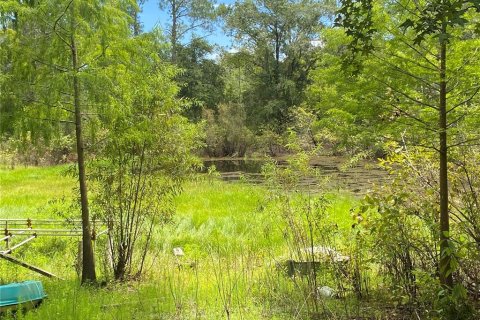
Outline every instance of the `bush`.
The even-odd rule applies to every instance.
[[[70,135],[66,135],[55,137],[48,141],[44,139],[40,139],[35,141],[32,140],[29,132],[23,137],[18,138],[12,137],[4,140],[0,143],[2,151],[2,156],[0,160],[1,164],[12,167],[12,169],[16,165],[32,165],[36,166],[41,165],[50,165],[66,163],[74,160],[75,155],[74,154],[75,147],[74,140]]]
[[[203,116],[206,127],[206,144],[205,151],[208,156],[214,157],[231,156],[242,157],[246,154],[248,149],[252,146],[254,139],[252,132],[245,125],[246,118],[245,107],[241,104],[228,103],[219,105],[217,114],[212,110],[205,110]]]
[[[426,318],[437,317],[444,319],[468,319],[473,317],[472,301],[478,299],[480,283],[478,276],[480,268],[480,247],[478,239],[480,239],[478,198],[480,186],[479,156],[473,151],[464,151],[463,161],[450,162],[450,181],[451,247],[452,263],[450,267],[454,277],[455,287],[450,291],[441,287],[439,281],[439,226],[438,167],[434,153],[414,148],[409,149],[392,146],[392,150],[387,158],[382,164],[391,174],[392,182],[380,188],[365,197],[363,204],[357,213],[365,217],[363,225],[372,241],[371,253],[378,266],[378,274],[383,280],[383,286],[390,292],[395,304],[413,307],[423,312]]]

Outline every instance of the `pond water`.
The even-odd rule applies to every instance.
[[[361,161],[349,166],[344,165],[348,162],[348,158],[332,156],[319,156],[311,160],[310,165],[319,170],[321,175],[328,178],[328,186],[335,189],[340,189],[352,192],[358,194],[364,194],[375,185],[381,185],[388,182],[388,174],[373,161]],[[220,173],[222,179],[226,181],[237,181],[243,178],[252,183],[261,183],[264,181],[261,170],[266,161],[265,159],[224,158],[223,158],[204,159],[204,171],[207,172],[209,167],[215,166],[216,170]],[[312,176],[306,178],[301,181],[301,185],[315,188],[318,184],[318,180]],[[276,158],[275,161],[279,166],[287,166],[286,158]]]

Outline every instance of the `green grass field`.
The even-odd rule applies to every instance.
[[[291,301],[301,301],[302,295],[296,296],[295,285],[275,267],[275,258],[288,250],[288,243],[285,239],[285,225],[281,217],[276,215],[265,188],[244,183],[228,183],[213,179],[199,179],[185,185],[184,191],[176,200],[177,212],[172,222],[156,231],[146,273],[142,280],[123,284],[109,283],[99,288],[80,287],[74,268],[77,246],[77,239],[36,239],[31,245],[27,245],[14,255],[62,276],[65,280],[48,280],[34,273],[9,264],[0,260],[0,282],[20,281],[28,279],[43,279],[49,297],[41,307],[18,317],[28,319],[264,319],[292,319],[295,313],[300,319],[307,306]],[[49,202],[53,199],[72,196],[76,181],[65,173],[66,167],[4,169],[0,169],[0,218],[56,218],[52,213]],[[328,217],[344,232],[350,228],[350,209],[357,201],[349,194],[329,194]],[[171,249],[177,246],[183,247],[186,255],[179,260],[173,257]],[[97,266],[101,278],[101,259],[97,258]]]
[[[75,181],[66,174],[67,167],[63,166],[56,166],[54,167],[38,167],[18,168],[13,170],[0,168],[0,217],[5,218],[13,218],[17,217],[21,218],[34,217],[39,218],[48,217],[48,214],[41,211],[42,207],[48,204],[50,200],[71,194]]]

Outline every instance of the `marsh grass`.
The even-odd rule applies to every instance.
[[[275,205],[270,202],[265,188],[244,183],[228,183],[212,178],[200,178],[185,185],[184,191],[176,200],[177,213],[171,221],[155,232],[145,273],[142,279],[124,284],[107,282],[105,287],[80,287],[74,268],[77,250],[77,239],[52,238],[38,239],[18,252],[16,256],[58,274],[66,281],[43,280],[49,297],[41,307],[18,318],[28,319],[304,319],[305,313],[304,299],[297,284],[285,275],[275,261],[289,249],[285,237],[285,223],[280,216],[275,215]],[[11,218],[56,218],[49,201],[55,198],[70,197],[76,181],[66,176],[64,167],[0,169],[0,216]],[[346,235],[351,227],[350,210],[357,200],[347,193],[333,193],[326,196],[330,202],[328,218]],[[33,273],[0,260],[0,281],[5,282],[41,278]],[[346,299],[341,303],[336,300],[321,301],[324,314],[346,314],[345,308],[351,309],[354,304]],[[103,244],[98,240],[96,249],[97,257],[97,269],[102,270]],[[174,257],[171,250],[175,247],[182,247],[185,253],[184,257]]]
[[[54,166],[50,167],[20,167],[12,170],[4,167],[0,167],[0,217],[5,218],[34,218],[50,218],[51,213],[43,209],[51,200],[66,197],[71,197],[75,182],[76,181],[67,174],[67,166]]]

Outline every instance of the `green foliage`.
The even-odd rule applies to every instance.
[[[326,29],[321,33],[324,46],[315,69],[311,71],[310,76],[312,83],[306,90],[306,100],[304,104],[306,109],[315,114],[317,119],[312,128],[313,133],[324,147],[334,153],[349,154],[365,151],[375,154],[381,153],[381,146],[378,142],[381,135],[387,133],[388,127],[394,118],[394,112],[388,110],[377,97],[381,94],[383,89],[379,84],[372,80],[372,74],[381,73],[378,64],[365,64],[363,73],[355,77],[345,74],[342,70],[342,49],[348,42],[342,31],[337,29]]]
[[[475,0],[466,0],[440,1],[435,0],[413,5],[398,2],[393,5],[393,11],[398,12],[407,11],[412,9],[420,13],[409,16],[401,16],[397,22],[399,23],[398,27],[405,30],[413,29],[414,33],[413,38],[413,45],[419,45],[429,40],[432,36],[438,38],[441,42],[450,40],[453,36],[450,32],[456,28],[463,28],[468,24],[471,17],[471,13],[475,11],[480,13],[480,4]],[[355,61],[358,55],[368,55],[378,49],[375,39],[378,32],[383,32],[376,24],[375,11],[374,6],[378,4],[388,8],[389,4],[382,1],[376,2],[369,0],[356,1],[344,0],[336,18],[336,25],[342,27],[350,40],[348,47],[352,55],[345,55],[346,62],[352,64],[359,63],[361,61]]]
[[[433,35],[437,37],[442,41],[447,41],[452,36],[447,32],[447,28],[463,27],[469,22],[468,17],[469,11],[475,11],[480,12],[480,3],[475,0],[456,0],[454,1],[434,1],[428,2],[424,7],[419,8],[421,12],[416,19],[406,19],[401,26],[406,29],[411,28],[415,31],[416,35],[415,39],[415,43],[418,44],[422,43],[427,37]]]
[[[274,129],[269,126],[261,128],[260,134],[257,138],[257,142],[259,149],[263,151],[263,153],[269,156],[273,157],[278,156],[285,152],[285,139],[284,135],[277,133]]]
[[[26,1],[9,0],[0,2],[0,134],[2,138],[2,163],[14,168],[19,162],[34,164],[59,163],[72,160],[73,106],[80,105],[89,160],[87,173],[93,193],[93,216],[109,221],[111,238],[97,241],[97,251],[117,279],[149,279],[149,283],[110,284],[105,288],[80,288],[74,283],[47,282],[50,298],[41,309],[18,318],[123,319],[161,317],[168,319],[197,318],[385,318],[466,319],[478,317],[480,258],[480,162],[478,145],[480,120],[479,7],[478,0],[380,1],[343,1],[334,27],[332,17],[336,4],[332,1],[248,0],[215,9],[213,1],[159,0],[159,5],[170,17],[168,32],[170,47],[157,31],[141,34],[138,12],[143,1],[116,0]],[[2,217],[78,217],[79,205],[69,188],[74,183],[61,168],[0,169],[0,212]],[[380,162],[393,179],[368,195],[357,210],[350,210],[355,198],[326,193],[326,185],[309,161],[322,147],[332,153],[353,155],[351,163],[372,155],[387,156]],[[194,154],[203,136],[208,156],[243,156],[257,150],[274,155],[285,153],[281,166],[272,161],[264,167],[265,185],[229,184],[216,180],[220,176],[211,170],[205,179],[190,175],[197,164]],[[75,279],[71,265],[77,252],[77,241],[38,240],[18,255],[68,279]],[[211,30],[218,13],[225,17],[225,29],[235,37],[238,47],[212,61],[213,47],[200,38],[202,30]],[[31,273],[0,263],[0,281],[21,280]],[[327,247],[349,256],[346,263],[337,263],[332,256],[319,258],[314,251]],[[331,286],[342,300],[321,296],[321,286]],[[205,134],[183,116],[204,122]],[[171,250],[181,245],[186,256],[173,258]],[[438,154],[442,154],[443,183],[439,183]],[[445,289],[445,278],[451,275],[457,285]],[[102,276],[108,279],[111,271],[104,268]],[[293,264],[283,265],[284,259],[295,260]],[[168,56],[174,67],[161,59]]]
[[[360,249],[350,242],[348,221],[350,217],[340,220],[338,216],[333,216],[334,208],[340,204],[325,193],[326,188],[318,170],[311,167],[309,163],[316,150],[305,151],[298,143],[297,137],[292,133],[287,147],[296,153],[288,158],[286,165],[278,166],[273,161],[264,166],[263,171],[269,191],[269,198],[267,210],[273,215],[281,218],[280,228],[287,248],[281,257],[276,259],[278,271],[289,276],[290,285],[281,279],[270,279],[271,283],[265,284],[279,291],[278,295],[268,295],[268,299],[277,300],[279,295],[284,294],[304,302],[304,310],[294,306],[290,312],[303,315],[302,317],[314,318],[333,317],[335,313],[328,306],[328,296],[322,295],[321,288],[327,286],[333,287],[336,296],[347,297],[354,293],[361,295],[362,290],[361,277],[358,268],[361,263],[360,258],[356,255],[350,256],[340,253],[345,251],[353,253]],[[302,185],[302,181],[307,178],[312,179],[316,182],[309,185]],[[311,185],[315,187],[315,191],[311,189]]]
[[[175,63],[177,62],[177,56],[178,52],[181,47],[182,40],[189,35],[193,39],[197,39],[196,32],[201,31],[208,31],[212,30],[212,23],[216,18],[217,13],[214,7],[214,2],[210,0],[159,0],[158,2],[160,9],[166,12],[169,18],[167,29],[167,34],[170,40],[171,61]]]
[[[472,281],[478,282],[469,276],[478,269],[478,249],[470,246],[475,246],[477,219],[473,218],[471,197],[478,193],[476,184],[478,173],[474,167],[477,159],[473,156],[463,162],[452,164],[450,168],[452,188],[450,199],[452,222],[450,236],[452,240],[448,253],[453,257],[448,272],[452,273],[457,284],[449,295],[441,286],[438,280],[440,249],[437,245],[438,233],[439,206],[437,178],[438,166],[432,159],[436,155],[432,152],[426,152],[419,148],[413,148],[405,150],[393,146],[388,158],[381,163],[392,175],[392,183],[377,190],[365,198],[363,205],[359,207],[359,213],[362,217],[361,227],[368,232],[372,242],[370,251],[373,258],[379,265],[378,269],[380,274],[384,278],[383,285],[392,293],[391,297],[396,305],[415,304],[424,314],[433,314],[443,319],[467,319],[473,316],[471,297],[475,297]]]
[[[467,290],[460,284],[456,284],[451,291],[445,290],[441,290],[438,294],[438,296],[435,307],[436,307],[436,312],[441,319],[454,319],[463,320],[472,319],[475,315],[475,311],[472,305],[469,303],[468,298]]]
[[[52,165],[70,162],[74,157],[73,153],[74,147],[74,142],[71,136],[69,135],[54,137],[49,141],[41,139],[32,142],[31,135],[27,133],[23,138],[19,138],[11,137],[1,143],[2,152],[2,156],[0,160],[0,164],[7,166],[14,167],[19,164],[28,165]]]
[[[350,73],[357,68],[350,60],[348,67],[344,63],[344,59],[353,57],[349,46],[364,46],[356,43],[362,39],[344,33],[351,29],[325,29],[321,34],[325,46],[319,56],[319,61],[315,70],[310,73],[312,83],[306,90],[306,106],[318,116],[320,123],[317,130],[340,151],[355,152],[370,149],[373,154],[381,155],[385,144],[389,141],[438,148],[438,143],[433,143],[437,138],[439,89],[437,85],[440,65],[438,58],[438,39],[428,36],[418,48],[415,42],[416,34],[409,29],[405,30],[398,25],[398,21],[405,18],[404,11],[407,6],[411,12],[416,9],[413,4],[375,2],[371,4],[360,2],[345,3],[345,10],[351,6],[373,6],[369,12],[371,27],[376,31],[371,34],[364,30],[360,32],[369,37],[375,50],[368,55],[357,54],[354,59],[362,65],[361,72],[354,75]],[[462,134],[477,139],[476,131],[467,129],[462,125],[479,119],[477,109],[478,102],[477,87],[479,80],[477,58],[469,59],[464,57],[477,56],[478,38],[475,34],[475,19],[460,28],[452,28],[448,30],[450,34],[446,65],[448,76],[455,79],[456,86],[449,82],[448,91],[448,129],[450,145],[456,145],[468,139],[461,139]],[[355,10],[349,15],[353,19],[361,19]],[[342,121],[346,116],[350,119],[347,123]],[[475,13],[469,12],[468,17],[474,17]],[[334,125],[339,119],[343,125]],[[339,114],[338,109],[344,117],[338,119]],[[345,12],[339,15],[342,19]]]
[[[5,91],[6,97],[11,100],[14,113],[15,129],[20,136],[30,131],[33,142],[39,137],[47,138],[63,133],[72,133],[73,127],[68,126],[71,122],[73,111],[73,100],[71,76],[78,72],[82,88],[82,102],[85,114],[94,119],[87,124],[91,129],[95,127],[97,108],[99,103],[105,103],[105,84],[109,82],[104,71],[104,67],[112,63],[112,51],[129,35],[128,16],[122,10],[125,3],[114,1],[108,2],[101,6],[96,5],[95,1],[56,2],[44,1],[33,5],[23,4],[23,9],[17,12],[17,29],[12,31],[14,35],[7,47],[13,68],[9,84],[11,88]],[[70,49],[66,44],[74,33],[77,49],[78,47],[78,70],[73,70]],[[70,25],[74,19],[77,24],[73,30]]]
[[[183,70],[175,78],[180,86],[179,97],[186,98],[191,102],[191,106],[185,111],[188,118],[195,121],[200,121],[202,114],[202,110],[207,109],[216,110],[218,104],[223,101],[224,87],[224,82],[223,78],[224,70],[218,63],[208,57],[213,51],[213,47],[204,40],[200,39],[194,39],[187,45],[178,47],[176,62],[177,66]]]
[[[303,91],[308,81],[308,72],[313,66],[316,60],[314,53],[317,49],[315,41],[316,32],[321,24],[321,18],[327,15],[332,7],[313,1],[246,1],[237,3],[226,11],[225,15],[227,27],[241,43],[244,49],[234,55],[240,60],[244,60],[242,67],[249,70],[250,88],[245,94],[244,100],[249,118],[248,122],[258,127],[267,124],[274,126],[277,132],[285,131],[289,118],[289,108],[301,104],[303,97]]]
[[[372,17],[373,13],[373,1],[371,0],[352,1],[348,0],[344,0],[341,7],[338,11],[338,14],[336,20],[336,25],[344,28],[346,35],[352,38],[352,41],[348,43],[348,47],[352,53],[352,57],[347,60],[350,64],[353,62],[356,55],[360,53],[363,54],[367,54],[374,50],[373,41],[373,36],[376,31],[374,25]]]
[[[249,148],[253,145],[254,137],[250,130],[246,126],[246,116],[243,104],[241,104],[228,103],[230,104],[220,104],[218,107],[218,114],[215,114],[213,110],[205,110],[204,117],[206,129],[206,151],[209,156],[214,156],[218,157],[227,156],[232,156],[243,157]]]
[[[452,274],[457,265],[454,246],[451,242],[449,196],[449,171],[448,166],[451,161],[452,149],[465,143],[455,128],[467,116],[479,117],[475,108],[469,109],[478,92],[472,88],[470,80],[464,78],[463,62],[451,59],[458,47],[467,44],[472,39],[470,30],[475,26],[480,8],[467,1],[427,1],[423,3],[396,2],[391,3],[364,1],[356,2],[344,1],[339,17],[340,25],[345,28],[353,55],[361,51],[369,56],[361,64],[377,60],[396,76],[391,78],[390,73],[378,75],[374,73],[372,77],[385,87],[384,93],[377,96],[386,104],[393,107],[399,115],[403,115],[411,127],[415,126],[422,131],[420,140],[416,131],[414,136],[408,134],[410,128],[405,128],[401,136],[403,146],[411,143],[436,150],[439,164],[439,175],[433,179],[438,182],[439,198],[439,232],[437,236],[440,244],[438,275],[442,286],[453,288],[454,284]],[[461,116],[455,115],[457,108],[464,106],[468,108]],[[478,83],[478,74],[474,72],[468,77],[475,77]],[[471,48],[472,54],[476,54],[476,49]],[[472,134],[466,130],[467,135]]]
[[[198,133],[197,127],[181,116],[182,106],[176,98],[178,90],[172,79],[175,74],[175,69],[158,59],[155,43],[147,34],[132,40],[124,53],[126,60],[111,70],[113,79],[117,81],[112,89],[116,94],[116,100],[112,103],[105,120],[103,141],[97,144],[97,159],[93,162],[89,178],[94,184],[94,204],[98,216],[111,227],[111,252],[114,262],[114,275],[116,279],[123,279],[141,274],[154,227],[169,219],[173,213],[172,198],[180,192],[182,183],[192,171],[196,162],[193,153],[198,145],[197,141]]]

